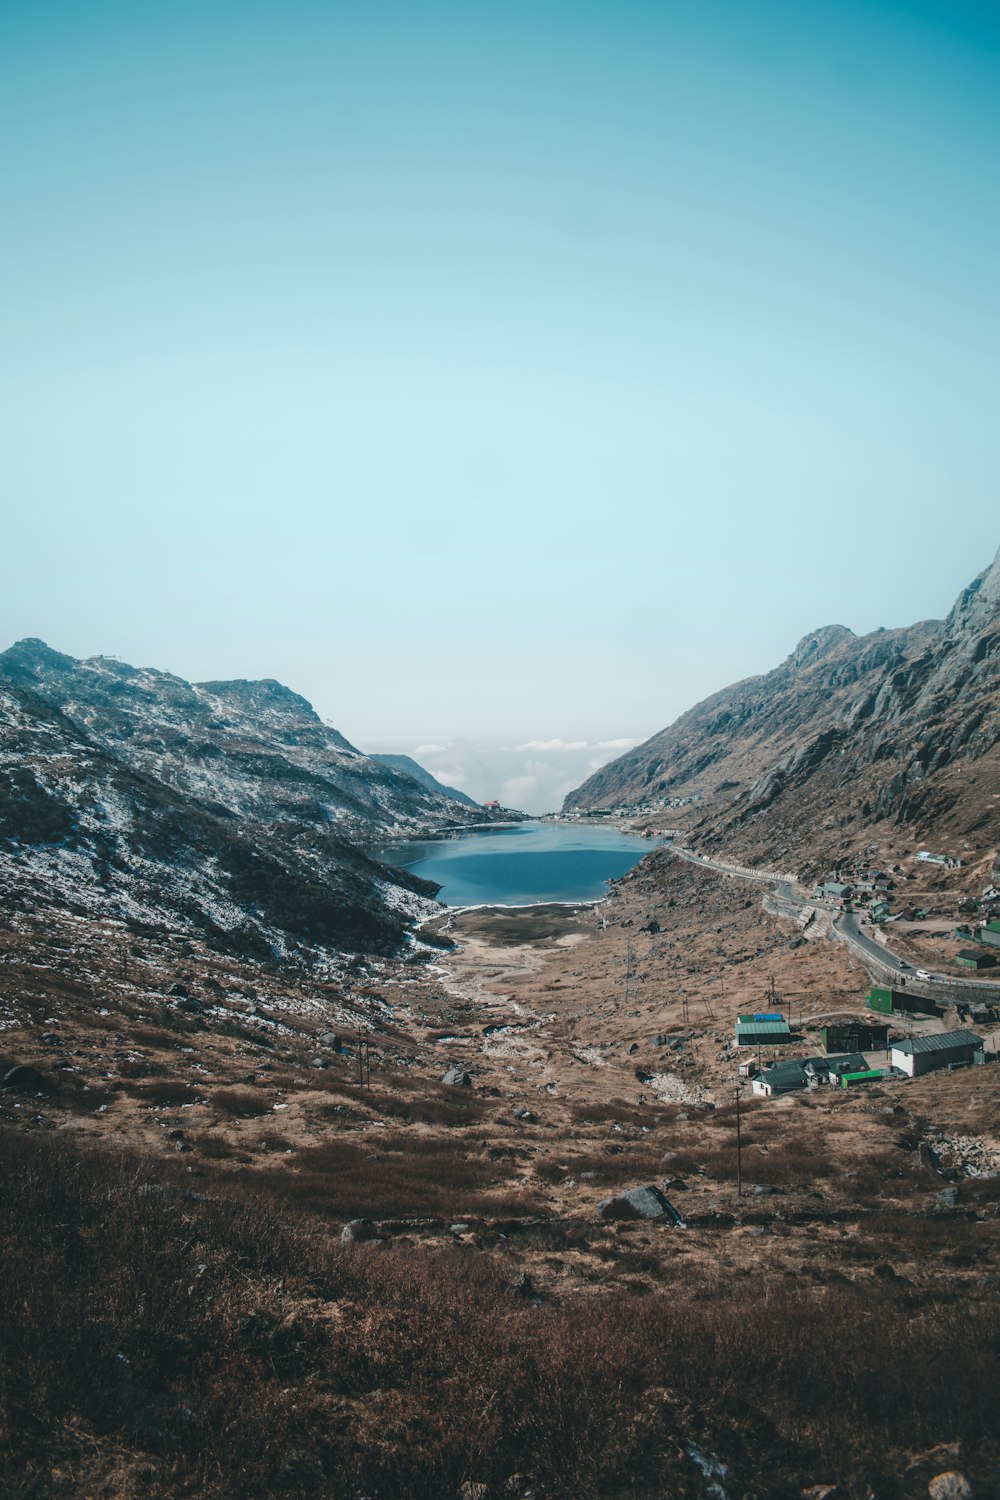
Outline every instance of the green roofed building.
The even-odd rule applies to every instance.
[[[755,1015],[739,1015],[735,1024],[735,1041],[738,1046],[769,1046],[784,1045],[791,1040],[790,1028],[786,1019],[778,1013]]]
[[[981,942],[1000,948],[1000,919],[987,924],[981,928],[978,935]]]
[[[994,967],[996,963],[996,959],[994,955],[981,949],[962,949],[956,956],[955,961],[958,965],[976,970]]]

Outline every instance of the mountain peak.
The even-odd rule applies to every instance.
[[[854,632],[841,624],[831,624],[810,632],[800,640],[794,649],[789,660],[796,665],[800,666],[811,660],[820,660],[829,655],[847,640],[855,639]]]
[[[65,670],[77,666],[77,659],[52,649],[40,638],[28,637],[17,641],[6,651],[0,654],[0,667],[10,675],[19,677],[34,676],[38,670],[52,669]]]

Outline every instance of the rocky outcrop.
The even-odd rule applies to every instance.
[[[736,684],[705,700],[657,735],[599,771],[565,799],[566,811],[636,803],[664,805],[672,798],[698,797],[703,807],[692,831],[708,847],[725,844],[764,859],[838,848],[844,828],[884,819],[909,827],[920,838],[956,839],[976,834],[976,842],[996,842],[1000,831],[1000,552],[995,560],[962,594],[946,619],[860,637],[838,624],[808,634],[775,671]]]
[[[0,655],[0,891],[7,907],[57,905],[66,910],[198,933],[217,946],[264,959],[291,948],[386,952],[399,944],[412,914],[425,911],[434,887],[372,861],[363,850],[380,840],[437,832],[475,819],[475,812],[358,752],[341,734],[323,723],[306,700],[275,681],[192,684],[168,673],[136,668],[106,657],[81,662],[28,639]]]

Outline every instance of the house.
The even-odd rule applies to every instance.
[[[979,931],[979,941],[992,946],[1000,947],[1000,920],[986,923]]]
[[[836,1058],[811,1057],[780,1060],[769,1064],[752,1079],[752,1092],[759,1097],[770,1097],[806,1088],[814,1088],[822,1085],[839,1083],[842,1075],[867,1070],[867,1063],[861,1055],[854,1054]]]
[[[779,1013],[740,1014],[735,1024],[735,1041],[737,1046],[773,1046],[787,1044],[792,1038],[787,1020]]]
[[[885,921],[891,914],[891,909],[888,903],[880,899],[872,902],[869,909],[869,914],[873,922],[878,923]]]
[[[916,1077],[941,1068],[984,1063],[984,1044],[982,1038],[966,1029],[952,1032],[911,1038],[893,1043],[890,1049],[890,1062],[909,1076]]]
[[[852,894],[853,887],[847,884],[834,880],[822,883],[819,895],[833,899],[843,901],[849,900]]]
[[[961,949],[955,957],[955,962],[959,965],[977,970],[994,967],[997,961],[994,955],[979,949]]]
[[[767,1067],[754,1078],[751,1085],[753,1094],[762,1097],[770,1097],[808,1087],[808,1080],[805,1070],[806,1059],[791,1059],[773,1063]]]
[[[835,1086],[840,1085],[844,1077],[850,1075],[857,1075],[868,1071],[870,1065],[860,1051],[837,1056],[825,1058],[828,1068],[827,1082]]]

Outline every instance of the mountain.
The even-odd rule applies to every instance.
[[[780,667],[722,690],[682,715],[674,724],[601,769],[565,799],[564,812],[632,804],[656,807],[689,803],[687,832],[706,849],[724,847],[754,859],[825,861],[880,821],[950,846],[995,844],[1000,838],[1000,553],[960,596],[947,618],[860,637],[841,625],[829,625],[806,636]]]
[[[474,808],[480,806],[472,798],[462,791],[440,783],[433,775],[417,762],[407,755],[375,754],[369,758],[379,763],[388,766],[401,774],[409,777],[422,786],[438,794],[449,798],[465,806]]]
[[[360,753],[338,732],[324,725],[306,700],[273,680],[191,684],[176,676],[103,658],[80,661],[52,650],[39,640],[24,640],[0,655],[0,897],[6,909],[55,903],[65,910],[123,918],[139,926],[195,931],[219,947],[264,958],[290,949],[392,951],[436,888],[367,858],[363,848],[381,840],[437,833],[471,818],[469,809]]]

